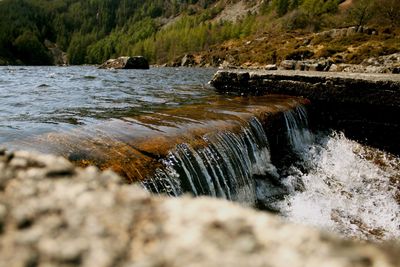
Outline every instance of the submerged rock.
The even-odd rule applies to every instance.
[[[273,267],[284,266],[383,266],[392,267],[399,266],[400,260],[397,256],[398,248],[392,245],[385,248],[371,244],[342,240],[322,232],[305,227],[286,223],[271,214],[259,212],[223,201],[206,198],[175,198],[153,197],[136,186],[124,184],[117,175],[109,171],[101,172],[92,166],[86,169],[74,168],[65,159],[23,152],[13,153],[0,153],[0,266],[167,266],[269,266]]]
[[[144,57],[140,56],[137,56],[133,57],[120,57],[116,59],[110,59],[103,63],[99,68],[106,69],[149,69],[149,64],[147,60]]]

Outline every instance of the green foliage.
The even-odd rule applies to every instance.
[[[14,61],[19,60],[29,65],[46,64],[51,64],[50,60],[46,50],[42,44],[46,35],[47,36],[52,37],[53,33],[46,20],[46,16],[42,10],[23,0],[5,0],[0,2],[0,9],[2,12],[2,16],[0,16],[0,56]]]
[[[141,52],[153,62],[163,62],[175,59],[178,56],[188,52],[194,52],[208,49],[212,45],[231,39],[242,38],[249,35],[254,31],[254,27],[256,20],[256,16],[248,16],[243,20],[237,23],[227,22],[212,23],[205,20],[203,16],[191,17],[193,16],[185,16],[169,27],[161,30],[152,36],[137,43],[133,47],[131,51],[134,53],[139,53]]]
[[[143,55],[149,58],[152,63],[162,63],[172,60],[185,53],[207,50],[214,45],[233,39],[243,39],[250,35],[258,35],[270,31],[280,31],[288,29],[302,29],[315,30],[331,26],[330,22],[334,20],[341,0],[267,0],[262,2],[260,14],[250,14],[236,22],[214,20],[226,5],[238,1],[206,0],[61,0],[0,0],[0,57],[7,62],[21,61],[26,64],[50,64],[49,54],[43,43],[47,40],[56,43],[62,50],[67,51],[70,64],[97,64],[109,58],[125,55]],[[347,23],[341,26],[354,25],[362,26],[372,21],[382,22],[393,27],[400,26],[400,0],[354,0],[354,3],[341,20]],[[258,2],[254,0],[242,0],[250,5]],[[327,49],[326,54],[335,53]],[[266,54],[264,58],[273,58]]]
[[[346,47],[347,46],[342,46],[334,44],[332,45],[331,43],[331,45],[324,47],[318,51],[317,57],[322,58],[328,58],[334,56],[335,54],[343,52],[347,50]]]
[[[283,16],[284,15],[290,11],[297,9],[301,4],[304,1],[302,0],[273,0],[272,5],[276,12],[279,17]]]
[[[300,7],[300,11],[304,17],[301,21],[308,20],[308,24],[307,27],[309,27],[313,30],[319,30],[321,27],[325,16],[336,13],[338,10],[339,3],[342,1],[338,0],[304,0]]]
[[[77,65],[87,63],[87,58],[88,48],[95,40],[95,34],[87,34],[83,35],[79,33],[76,33],[72,38],[69,47],[67,51],[69,58],[70,63],[72,64],[76,64]]]
[[[312,51],[305,49],[300,49],[292,51],[286,55],[285,59],[290,60],[302,60],[311,58],[314,54]]]
[[[326,18],[331,15],[337,13],[339,4],[340,4],[341,0],[290,0],[288,7],[285,11],[284,24],[288,29],[301,29],[308,28],[315,31],[320,29],[323,25]],[[278,8],[277,14],[281,15]],[[277,1],[283,1],[281,0],[274,0]]]
[[[301,9],[307,14],[311,17],[319,17],[323,15],[324,14],[330,13],[334,13],[338,10],[338,6],[340,2],[339,0],[304,0],[301,6]]]
[[[276,0],[276,9],[278,16],[282,16],[288,12],[289,6],[290,5],[289,0]]]
[[[27,58],[21,39],[27,42],[25,48],[30,46],[37,47],[38,43],[43,44],[45,39],[56,42],[60,48],[68,52],[70,64],[97,63],[111,56],[131,52],[138,43],[154,35],[160,29],[156,18],[162,17],[167,18],[182,13],[191,8],[196,17],[201,13],[206,19],[216,15],[217,10],[213,9],[202,10],[213,4],[216,0],[156,0],[149,1],[129,0],[92,0],[88,1],[76,0],[1,0],[0,5],[1,14],[0,19],[0,56],[30,64],[38,59]],[[48,60],[43,57],[43,63],[47,64]],[[40,51],[46,48],[41,44]],[[24,33],[29,32],[29,36]],[[19,38],[18,42],[14,42]]]
[[[13,43],[13,48],[16,54],[20,55],[20,57],[24,59],[24,63],[30,65],[46,65],[51,64],[51,60],[49,54],[46,49],[35,34],[31,32],[27,31],[18,36]]]

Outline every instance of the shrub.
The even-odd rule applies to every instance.
[[[285,56],[285,59],[290,60],[302,60],[311,58],[314,54],[315,53],[309,50],[304,49],[300,49],[291,52]]]
[[[47,65],[52,63],[51,58],[47,50],[39,40],[36,35],[31,32],[27,31],[16,38],[16,39],[13,43],[13,48],[15,52],[16,57],[26,64],[31,65]]]
[[[343,52],[347,50],[348,49],[342,46],[327,46],[321,49],[317,52],[316,56],[320,58],[328,58],[334,56],[335,54]]]

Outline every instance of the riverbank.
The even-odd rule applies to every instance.
[[[152,196],[135,186],[123,183],[122,179],[110,171],[101,172],[92,166],[86,169],[76,168],[63,158],[24,152],[9,153],[2,150],[0,156],[0,260],[1,266],[97,266],[109,267],[133,265],[140,266],[266,266],[319,266],[329,264],[333,266],[396,267],[400,264],[395,243],[372,244],[340,239],[332,235],[305,227],[284,222],[271,214],[258,212],[219,200],[205,198],[193,199],[186,197],[178,199]]]
[[[329,29],[317,32],[312,32],[304,30],[297,30],[269,29],[268,31],[250,35],[245,38],[233,38],[218,44],[212,45],[206,49],[199,49],[185,53],[181,52],[172,60],[167,58],[155,60],[143,53],[154,67],[207,67],[227,69],[304,70],[332,72],[381,73],[391,73],[396,74],[400,73],[400,30],[396,28],[370,28],[365,26],[358,28],[353,26],[351,27]],[[57,45],[47,41],[46,46],[52,59],[53,64],[65,66],[69,63],[75,63],[67,59],[68,55],[59,49]],[[0,57],[0,65],[24,65],[23,60],[4,59]],[[125,56],[136,56],[127,54],[116,54],[112,57]]]
[[[400,45],[399,33],[395,30],[380,28],[365,28],[348,27],[327,30],[313,33],[305,31],[288,31],[284,32],[280,29],[270,31],[247,37],[243,40],[230,40],[218,45],[214,45],[207,50],[183,55],[166,64],[166,66],[189,66],[212,67],[236,69],[268,69],[330,71],[360,72],[375,73],[398,73],[400,65]]]

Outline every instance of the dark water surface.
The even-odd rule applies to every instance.
[[[0,144],[24,138],[49,132],[55,132],[74,129],[79,125],[89,125],[109,119],[135,115],[161,109],[175,108],[186,104],[197,103],[208,97],[215,95],[214,91],[207,85],[215,71],[214,69],[154,68],[147,70],[101,70],[91,66],[78,67],[0,67]]]

